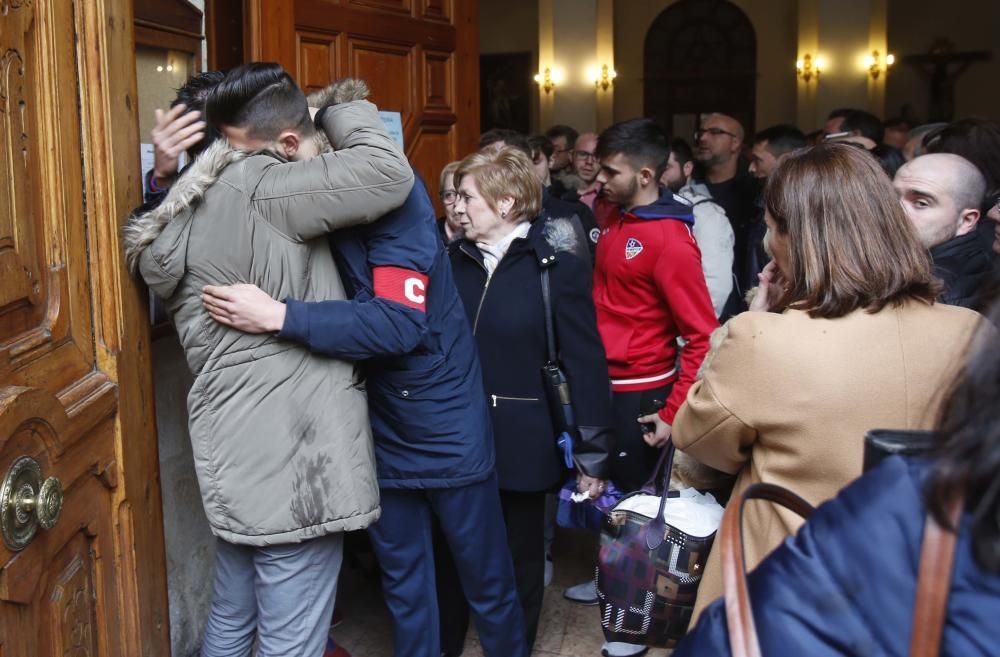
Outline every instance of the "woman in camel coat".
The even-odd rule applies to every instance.
[[[767,244],[774,259],[760,276],[760,286],[750,309],[723,326],[725,337],[704,363],[701,380],[692,387],[673,424],[673,442],[683,452],[709,466],[737,475],[733,500],[752,483],[767,482],[790,488],[815,506],[831,497],[862,473],[863,435],[872,428],[932,428],[944,390],[962,362],[967,343],[982,318],[974,311],[934,303],[939,288],[932,277],[930,261],[902,210],[889,180],[868,153],[846,145],[822,145],[789,156],[772,175],[765,193]],[[761,500],[747,505],[744,526],[747,566],[751,569],[801,525],[801,518]],[[706,605],[723,594],[718,544],[708,559],[695,610],[695,620]]]

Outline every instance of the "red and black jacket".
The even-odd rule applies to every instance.
[[[690,387],[709,348],[709,335],[718,326],[701,265],[701,255],[691,230],[694,220],[691,204],[667,190],[656,203],[626,211],[601,201],[596,213],[601,226],[601,236],[597,246],[593,290],[599,330],[606,350],[613,390],[621,392],[647,390],[675,383],[660,415],[663,420],[671,424]],[[678,337],[685,341],[678,366]]]

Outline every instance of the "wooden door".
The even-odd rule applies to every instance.
[[[437,192],[441,168],[473,151],[479,137],[478,3],[473,0],[251,0],[251,52],[254,60],[276,61],[282,64],[307,92],[325,87],[332,80],[349,75],[367,80],[372,93],[371,99],[380,109],[401,112],[407,157],[424,178],[440,213]]]
[[[14,502],[0,506],[5,539],[0,540],[0,656],[11,657],[169,656],[164,554],[150,375],[148,325],[138,289],[125,274],[118,243],[118,223],[140,199],[131,0],[0,0],[0,483],[15,462],[22,476],[5,486]],[[50,480],[39,504],[31,469]],[[31,526],[42,513],[56,524],[31,536]],[[57,517],[57,481],[61,484],[62,508]]]

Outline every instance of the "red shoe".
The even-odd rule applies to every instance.
[[[335,644],[332,639],[328,638],[327,645],[323,655],[323,657],[351,657],[349,652],[341,646]]]

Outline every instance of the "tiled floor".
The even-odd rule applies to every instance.
[[[575,605],[562,598],[564,588],[582,581],[593,574],[594,560],[596,553],[596,537],[580,532],[559,529],[553,551],[555,573],[553,583],[546,590],[538,637],[533,657],[599,657],[603,640],[597,608]],[[393,657],[392,626],[377,583],[345,564],[341,579],[340,606],[344,613],[344,622],[333,631],[334,638],[355,657]],[[484,657],[474,629],[470,629],[463,657]],[[670,651],[652,650],[646,654],[650,657],[666,657]]]

